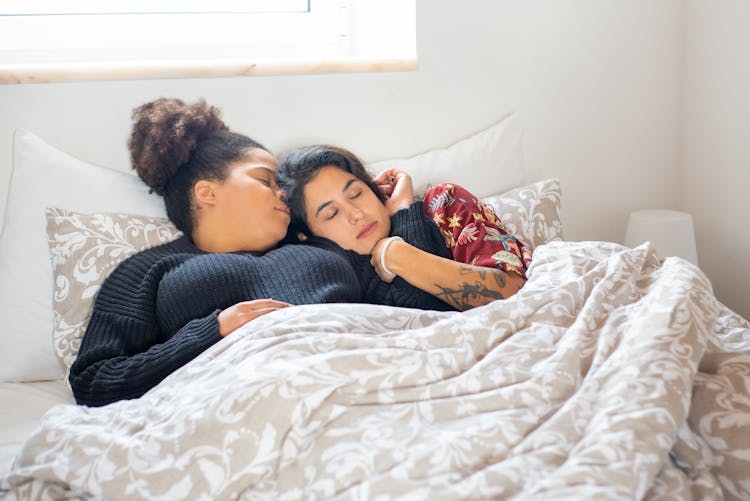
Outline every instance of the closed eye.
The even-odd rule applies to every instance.
[[[254,178],[259,182],[266,186],[266,187],[273,188],[276,186],[276,181],[275,172],[268,168],[265,167],[249,168],[248,175]]]
[[[331,220],[338,215],[339,212],[338,209],[333,208],[329,213],[324,216],[324,220]]]
[[[275,185],[275,179],[269,176],[258,176],[256,179],[264,185],[268,187],[271,187]]]

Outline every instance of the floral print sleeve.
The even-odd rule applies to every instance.
[[[463,187],[452,183],[444,183],[429,189],[425,195],[423,207],[425,214],[433,220],[440,229],[455,261],[480,266],[498,268],[506,271],[513,271],[525,278],[527,268],[531,262],[531,253],[525,245],[508,231],[491,207],[485,204]]]

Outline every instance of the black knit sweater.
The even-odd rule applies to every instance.
[[[322,239],[312,239],[303,245],[285,245],[262,255],[247,253],[215,254],[201,251],[185,236],[173,242],[143,251],[122,262],[107,279],[100,290],[76,360],[70,369],[69,380],[78,404],[100,406],[119,400],[139,397],[167,376],[221,339],[217,315],[220,310],[242,301],[269,298],[300,304],[362,301],[362,295],[357,276],[341,250]]]
[[[433,295],[411,285],[400,277],[396,277],[390,284],[381,280],[370,263],[371,255],[360,255],[348,250],[349,259],[356,271],[361,283],[365,302],[377,304],[442,311],[455,311],[455,308],[437,298]],[[415,201],[409,208],[398,211],[391,218],[391,236],[399,236],[412,245],[431,254],[453,259],[438,226],[423,213],[423,201]]]

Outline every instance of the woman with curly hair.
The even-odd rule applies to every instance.
[[[122,262],[108,277],[99,292],[76,360],[68,376],[77,403],[94,406],[141,396],[161,380],[248,321],[290,305],[333,302],[360,302],[361,291],[357,276],[340,249],[323,240],[311,239],[303,244],[279,245],[287,232],[291,214],[276,180],[276,159],[265,147],[248,137],[228,130],[218,111],[201,100],[193,104],[162,98],[135,108],[129,146],[132,163],[140,178],[164,199],[168,217],[184,235],[172,242],[143,251]]]
[[[302,235],[328,238],[347,251],[362,284],[366,302],[408,307],[427,293],[434,297],[430,308],[464,310],[514,295],[526,283],[525,269],[532,259],[528,248],[507,231],[491,209],[462,187],[448,183],[431,188],[422,200],[415,201],[410,177],[402,171],[390,168],[373,179],[355,154],[345,149],[327,145],[316,145],[294,149],[284,156],[279,169],[280,183],[287,193],[292,216],[292,230]]]

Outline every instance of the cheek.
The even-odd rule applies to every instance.
[[[347,229],[334,223],[325,225],[320,231],[319,235],[328,238],[342,246],[347,242],[348,238]]]
[[[391,217],[389,212],[387,208],[381,203],[379,205],[379,211],[380,219],[383,223],[383,227],[384,237],[389,236],[391,228],[390,227],[390,221]]]
[[[386,225],[384,224],[378,229],[380,230],[377,235],[375,235],[378,240],[381,240],[390,236],[390,225]]]
[[[315,224],[309,225],[312,232],[315,235],[329,239],[345,249],[352,249],[353,241],[355,240],[351,233],[352,230],[341,225],[338,225],[334,222],[327,222],[324,224]]]
[[[307,224],[311,232],[315,235],[331,239],[333,239],[330,233],[330,228],[332,225],[316,220],[312,219],[308,216],[307,220]]]

